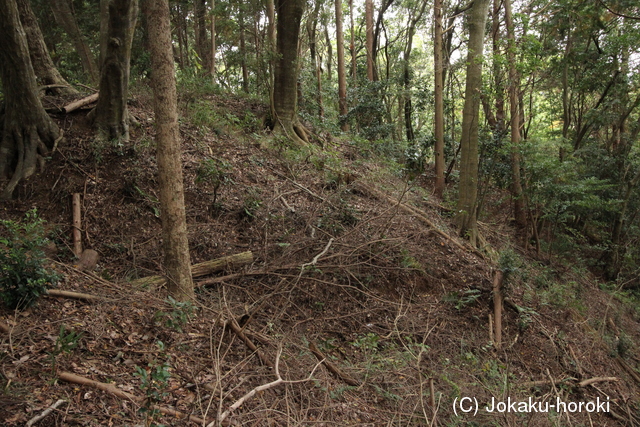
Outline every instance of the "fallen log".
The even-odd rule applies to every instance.
[[[54,297],[58,297],[74,299],[80,300],[88,302],[94,302],[99,301],[104,299],[101,297],[88,294],[80,293],[69,291],[58,290],[52,289],[48,289],[46,295]]]
[[[67,114],[85,106],[97,101],[100,94],[96,93],[75,101],[68,104],[62,108],[63,113]]]
[[[193,278],[206,276],[229,268],[233,268],[253,263],[253,255],[251,251],[247,251],[241,253],[228,256],[195,264],[191,268],[191,273]],[[156,276],[150,276],[134,280],[130,282],[133,286],[160,287],[167,285],[167,278],[163,276],[158,275]]]

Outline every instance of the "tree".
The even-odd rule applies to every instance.
[[[17,4],[22,25],[25,32],[31,61],[38,83],[49,87],[48,90],[52,93],[58,95],[77,95],[78,93],[61,75],[51,59],[48,49],[46,45],[36,17],[31,8],[29,0],[17,0]]]
[[[275,62],[273,104],[273,114],[275,122],[275,131],[281,131],[289,138],[296,143],[303,144],[308,142],[306,131],[300,123],[297,114],[297,75],[298,43],[301,19],[304,11],[305,0],[276,0],[275,5],[277,12],[277,39],[276,44],[278,57]]]
[[[436,180],[434,190],[436,197],[442,198],[445,185],[445,180],[444,171],[445,167],[444,148],[444,130],[443,73],[443,69],[444,65],[443,60],[442,7],[442,0],[434,0],[434,100],[435,104],[434,121],[435,145],[434,147]]]
[[[80,57],[83,69],[94,83],[98,83],[100,75],[99,71],[92,53],[79,28],[75,17],[69,5],[68,0],[51,0],[50,4],[56,22],[62,27],[74,44],[77,52]]]
[[[461,143],[461,158],[459,192],[457,208],[458,212],[457,221],[460,228],[460,235],[468,237],[472,245],[476,246],[478,233],[477,226],[478,154],[479,109],[480,102],[479,93],[482,82],[482,60],[486,20],[488,12],[489,0],[475,0],[473,6],[470,10],[468,23],[469,33],[467,64],[467,72],[465,90],[465,99],[463,111]]]
[[[96,127],[110,140],[117,139],[125,142],[129,140],[129,120],[127,108],[127,104],[131,47],[138,14],[138,0],[112,0],[109,4],[109,19],[107,45],[104,61],[101,68],[101,72],[98,102],[94,111],[92,112]]]
[[[339,114],[344,117],[348,114],[347,103],[346,72],[345,66],[344,43],[343,23],[342,2],[341,0],[335,0],[336,26],[337,44],[338,70],[338,80],[339,110]],[[346,131],[350,128],[346,120],[344,120],[341,125],[341,130]]]
[[[7,199],[11,197],[15,188],[21,179],[31,176],[36,170],[37,166],[41,165],[60,135],[59,129],[46,113],[39,99],[36,78],[30,58],[24,29],[20,21],[16,0],[0,0],[0,69],[5,100],[4,112],[0,112],[0,124],[2,132],[0,143],[0,179],[9,179],[8,183],[0,195],[0,199]]]
[[[511,136],[511,155],[512,177],[511,190],[514,203],[514,214],[517,226],[521,228],[526,227],[526,219],[520,170],[520,155],[518,149],[520,142],[521,135],[520,131],[519,90],[520,83],[518,73],[516,67],[516,61],[515,52],[516,48],[514,26],[512,17],[511,0],[504,0],[506,28],[507,26],[508,50],[509,75],[510,122]]]
[[[369,81],[374,81],[374,51],[373,53],[374,45],[373,22],[373,0],[366,0],[365,5],[365,16],[366,38],[367,77]]]
[[[152,67],[152,84],[154,92],[154,108],[155,114],[158,172],[160,192],[164,262],[168,278],[168,291],[177,300],[182,301],[192,298],[194,290],[190,267],[190,260],[185,209],[177,109],[177,96],[173,53],[172,49],[169,7],[167,0],[145,0],[143,4],[147,18]]]

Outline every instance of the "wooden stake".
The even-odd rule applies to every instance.
[[[499,351],[501,348],[502,322],[501,324],[502,310],[502,304],[503,298],[502,291],[503,273],[499,270],[497,270],[494,277],[493,287],[494,309],[494,327],[495,325],[494,344]]]
[[[73,235],[74,253],[79,259],[82,253],[81,228],[81,201],[79,192],[72,195],[73,221]]]

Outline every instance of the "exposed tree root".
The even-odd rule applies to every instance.
[[[44,165],[44,159],[50,152],[49,147],[53,147],[59,136],[59,131],[53,122],[47,117],[43,123],[29,122],[29,118],[15,118],[7,117],[0,144],[0,176],[11,177],[0,196],[0,200],[6,200],[12,197],[13,192],[21,180],[29,177],[35,173],[38,166],[42,169]]]

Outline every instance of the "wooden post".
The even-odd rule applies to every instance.
[[[502,328],[501,324],[502,308],[503,299],[502,290],[503,275],[502,271],[498,270],[495,273],[493,285],[494,311],[494,322],[495,328],[494,341],[495,346],[499,351],[501,348],[501,340]]]
[[[73,217],[73,239],[74,251],[75,255],[79,258],[82,253],[81,228],[81,201],[79,193],[74,193],[72,197]]]

